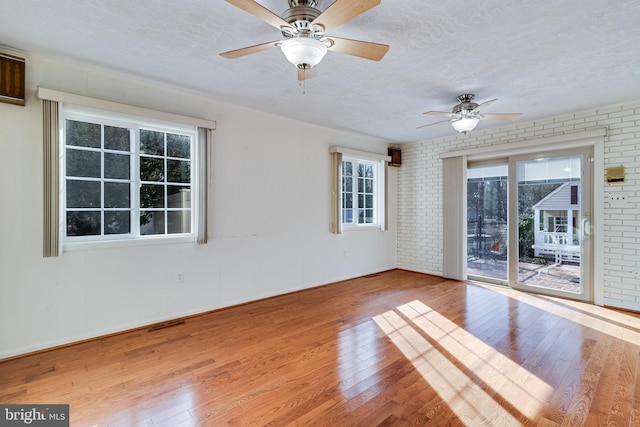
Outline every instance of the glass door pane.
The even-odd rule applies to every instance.
[[[506,284],[508,279],[507,270],[507,233],[508,183],[507,179],[508,163],[491,165],[469,166],[467,170],[467,276],[472,279]]]
[[[590,151],[581,150],[544,157],[512,159],[515,181],[515,223],[511,226],[517,241],[517,275],[510,280],[512,286],[532,291],[587,300],[591,298],[589,265],[590,249],[590,194],[591,190],[590,173],[585,173]]]

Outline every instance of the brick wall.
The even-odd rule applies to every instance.
[[[625,208],[618,208],[605,203],[604,230],[604,260],[593,260],[603,264],[604,283],[595,284],[604,289],[604,304],[640,311],[640,278],[635,278],[634,271],[640,271],[640,137],[640,101],[630,103],[574,113],[531,122],[512,124],[485,131],[477,130],[464,137],[451,129],[452,136],[446,138],[401,145],[403,162],[398,172],[398,267],[435,274],[442,274],[442,161],[439,153],[494,145],[498,151],[503,144],[542,138],[606,127],[604,167],[624,165],[626,178],[624,184],[605,185],[605,197],[623,194],[629,198]],[[595,171],[594,180],[604,179],[604,171]]]

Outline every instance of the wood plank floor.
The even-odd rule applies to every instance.
[[[458,282],[401,270],[395,270],[240,306],[188,319],[185,324],[151,332],[136,331],[0,363],[0,403],[70,403],[71,426],[252,426],[256,425],[383,426],[465,425],[518,426],[640,425],[640,321],[639,316],[575,302],[516,292],[505,288]]]

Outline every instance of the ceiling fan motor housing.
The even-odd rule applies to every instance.
[[[317,9],[315,0],[289,0],[289,4],[290,8],[285,11],[282,18],[289,23],[294,30],[292,31],[287,28],[282,28],[282,33],[286,38],[299,37],[306,37],[319,39],[324,33],[324,28],[317,24],[312,26],[312,22],[322,13]]]
[[[293,7],[298,6],[305,6],[315,7],[318,1],[314,0],[288,0],[289,6],[293,8]]]
[[[475,94],[464,94],[457,97],[457,100],[461,103],[454,106],[452,110],[452,114],[460,114],[464,115],[469,112],[470,112],[480,105],[471,101],[475,98]]]

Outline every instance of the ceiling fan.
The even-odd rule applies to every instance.
[[[280,47],[287,59],[298,68],[298,80],[304,80],[315,75],[314,67],[320,62],[328,50],[372,60],[379,61],[389,49],[388,45],[328,36],[326,32],[348,21],[380,4],[381,0],[335,0],[328,8],[321,12],[316,6],[317,0],[288,0],[289,7],[281,17],[252,0],[225,0],[229,3],[249,13],[280,30],[284,39],[278,40],[221,53],[223,57],[233,59],[273,48]]]
[[[508,121],[515,120],[521,116],[521,113],[482,113],[481,110],[495,102],[497,98],[478,104],[472,101],[476,95],[473,94],[464,94],[457,97],[459,104],[454,106],[451,112],[437,111],[428,111],[423,114],[451,117],[449,119],[417,127],[420,128],[446,122],[450,122],[453,128],[457,131],[466,134],[475,128],[480,120],[503,120]]]

